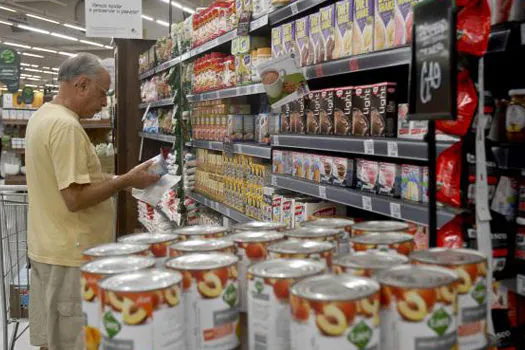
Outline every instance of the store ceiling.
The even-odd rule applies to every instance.
[[[67,55],[82,52],[90,52],[102,58],[113,57],[110,38],[87,38],[84,31],[77,29],[85,27],[84,6],[84,0],[5,0],[0,2],[0,45],[13,44],[22,54],[22,71],[29,79],[22,80],[22,85],[29,85],[42,86],[46,84],[56,84],[56,74],[51,74],[53,68],[57,68]],[[168,35],[168,0],[143,0],[143,25],[144,39],[154,39]],[[173,22],[180,22],[184,17],[189,15],[188,11],[184,12],[178,7],[183,6],[191,10],[208,2],[197,0],[193,1],[179,0],[177,4],[172,4],[172,10]]]

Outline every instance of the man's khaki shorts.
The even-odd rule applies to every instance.
[[[32,260],[31,265],[29,314],[30,340],[32,346],[47,347],[51,350],[83,350],[83,341],[82,328],[84,324],[81,302],[80,268],[52,265],[36,262]]]

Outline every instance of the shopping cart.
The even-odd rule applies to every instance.
[[[30,265],[27,256],[27,209],[28,205],[27,186],[3,185],[0,189],[0,261],[1,285],[0,292],[2,336],[3,340],[3,350],[14,350],[16,340],[28,329],[28,324],[20,331],[20,321],[28,318],[29,292],[29,281]],[[8,341],[10,327],[12,335]]]

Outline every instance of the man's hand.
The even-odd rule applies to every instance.
[[[153,164],[154,160],[152,159],[136,166],[127,173],[123,175],[124,180],[128,186],[139,189],[143,189],[159,181],[161,176],[152,174],[148,172],[149,167]]]

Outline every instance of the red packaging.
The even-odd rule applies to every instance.
[[[472,1],[459,12],[457,19],[457,47],[458,51],[478,56],[483,56],[487,49],[491,25],[491,14],[488,0],[480,0],[476,1]]]
[[[437,200],[441,202],[452,206],[459,207],[461,206],[460,186],[460,179],[462,166],[461,161],[461,156],[462,142],[458,142],[439,154],[436,167]]]
[[[379,164],[377,161],[373,161],[361,159],[357,159],[356,164],[357,184],[357,188],[364,191],[376,192],[376,187],[379,175]]]
[[[455,218],[444,225],[438,230],[437,239],[437,247],[458,248],[463,248],[464,246],[463,230],[462,228],[463,220],[461,216],[456,216]]]
[[[464,136],[468,130],[471,124],[477,107],[478,99],[475,86],[469,75],[468,70],[462,70],[458,72],[457,89],[457,119],[449,121],[447,120],[440,120],[436,121],[436,128],[444,133],[461,136]]]

